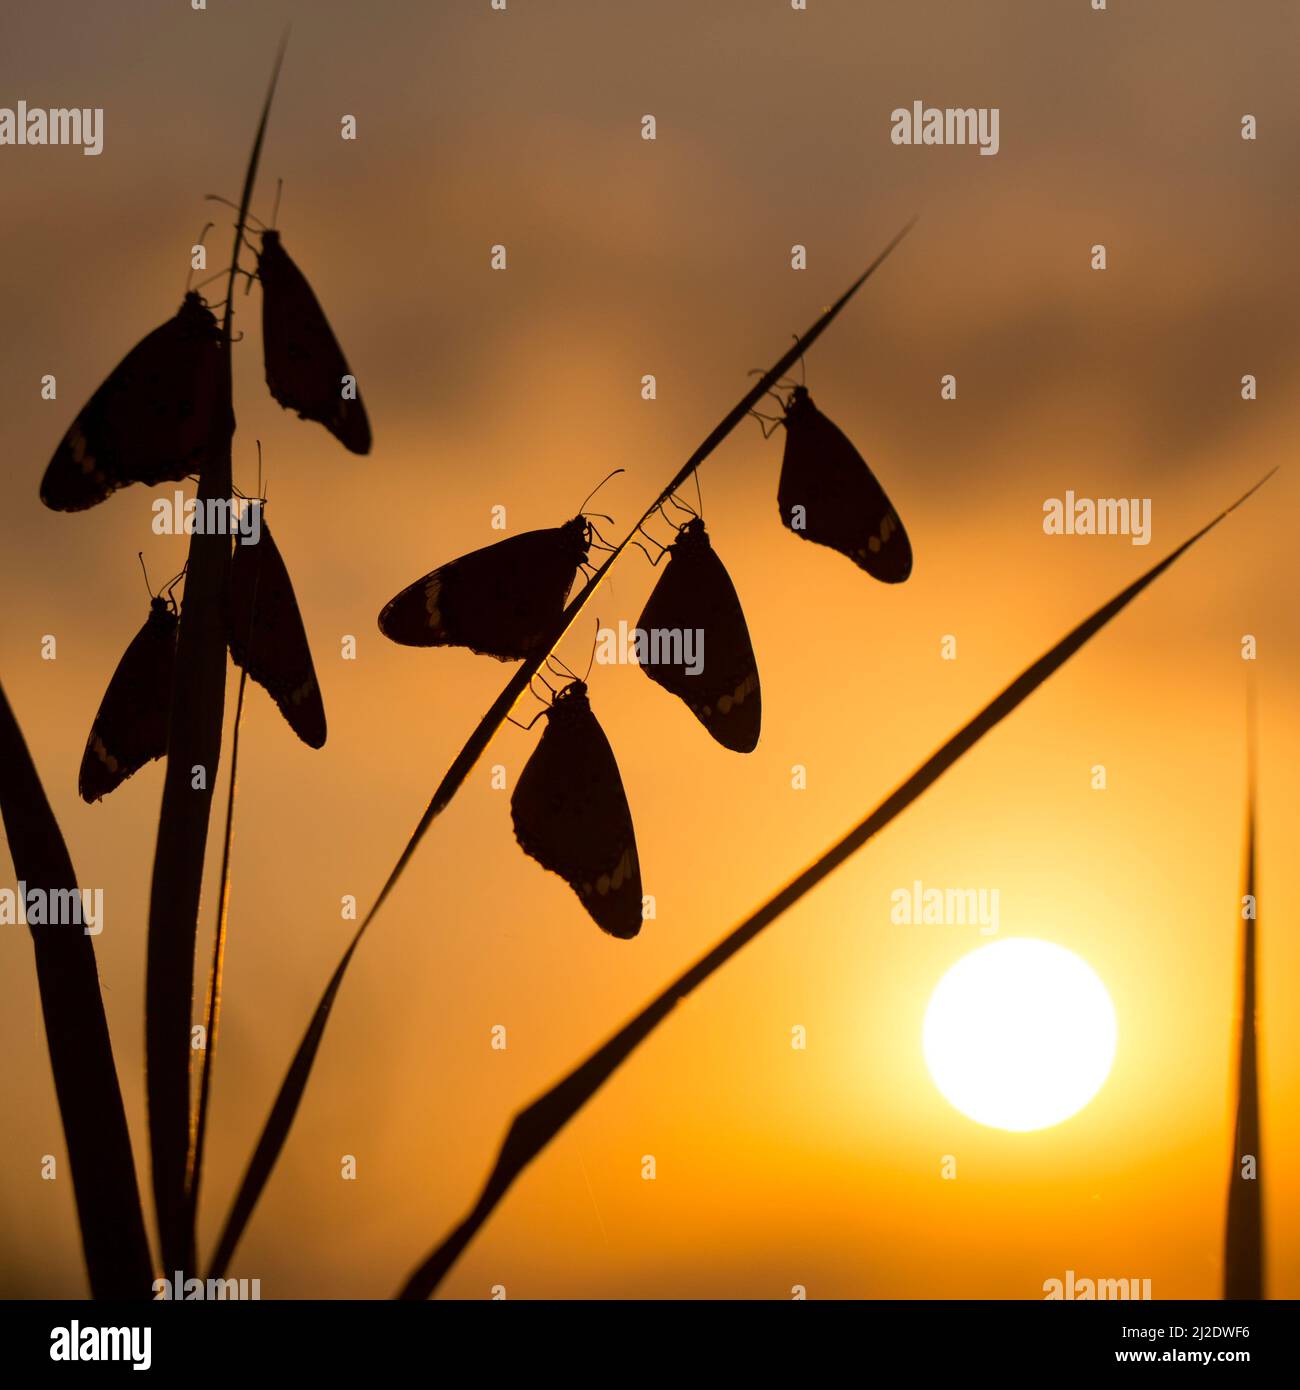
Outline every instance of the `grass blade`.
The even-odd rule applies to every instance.
[[[221,1278],[282,1149],[303,1094],[331,1010],[349,964],[369,926],[395,886],[434,820],[446,808],[549,654],[554,650],[615,562],[632,541],[638,528],[710,456],[776,381],[805,353],[913,227],[915,219],[906,224],[844,293],[729,412],[688,459],[605,560],[586,587],[571,601],[540,653],[521,665],[485,714],[443,778],[367,914],[360,923],[323,994],[278,1093],[222,1233],[210,1273]]]
[[[240,733],[248,680],[247,665],[241,667],[233,726],[230,772],[217,911],[205,1022],[205,1045],[202,1056],[193,1153],[189,1184],[191,1241],[197,1243],[197,1219],[211,1086],[218,1038],[227,932],[235,804],[239,756]],[[256,556],[248,623],[242,649],[245,654],[251,653],[263,551],[259,548]]]
[[[1238,1049],[1237,1101],[1225,1237],[1224,1296],[1225,1300],[1260,1300],[1265,1297],[1262,1207],[1262,1167],[1258,1077],[1257,1029],[1257,856],[1254,720],[1252,708],[1249,720],[1249,766],[1242,894],[1250,899],[1255,914],[1243,920],[1241,996]],[[1241,1172],[1244,1158],[1254,1159],[1255,1177],[1246,1179]]]
[[[534,1159],[671,1010],[789,908],[919,798],[937,780],[1206,533],[1251,495],[1264,479],[1128,587],[1089,616],[1007,686],[864,819],[671,984],[641,1012],[555,1086],[514,1118],[481,1194],[473,1209],[411,1276],[399,1297],[407,1299],[428,1298],[528,1163]]]
[[[34,944],[38,985],[54,1081],[68,1152],[74,1194],[92,1295],[97,1298],[149,1298],[153,1275],[130,1139],[101,995],[93,945],[83,929],[74,925],[29,926]],[[0,810],[19,882],[48,892],[74,889],[78,886],[66,845],[4,691],[0,687]]]
[[[190,1038],[197,925],[210,812],[220,756],[224,710],[230,546],[229,535],[196,529],[191,537],[184,600],[181,613],[165,775],[151,886],[146,977],[146,1059],[153,1188],[164,1266],[169,1273],[194,1269],[188,1195],[191,1158]],[[235,237],[222,332],[223,392],[226,410],[197,489],[199,499],[231,498],[231,443],[234,427],[232,395],[232,322],[238,260],[267,123],[284,49],[280,44],[245,177]],[[195,786],[195,769],[203,769],[203,785]]]
[[[241,671],[233,723],[231,758],[216,919],[205,1016],[205,1035],[200,1064],[200,1074],[189,1182],[189,1225],[192,1248],[197,1236],[197,1218],[212,1080],[218,1039],[228,918],[240,732],[248,677],[246,669]]]

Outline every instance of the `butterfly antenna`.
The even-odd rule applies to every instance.
[[[144,581],[151,600],[156,597],[149,583],[147,572],[147,568],[143,559],[143,552],[139,551],[138,557],[144,577]]]
[[[207,233],[215,224],[211,221],[207,221],[201,231],[195,244],[202,247]],[[185,288],[186,295],[190,292],[192,278],[195,268],[192,263],[186,279]]]
[[[551,654],[547,659],[548,668],[554,675],[572,680],[578,680],[576,673],[561,659]]]
[[[806,387],[806,375],[805,364],[801,344],[801,340],[798,333],[791,334],[798,348],[799,346],[800,379],[800,384]]]
[[[272,212],[271,228],[274,229],[278,219],[278,213],[283,185],[283,179],[278,177],[277,182],[276,194]]]
[[[585,515],[585,508],[590,501],[611,478],[627,470],[621,467],[614,470],[606,476],[588,496],[583,502],[578,513],[580,515]],[[611,520],[612,525],[612,518],[605,517],[604,519]],[[593,514],[598,516],[603,514]]]

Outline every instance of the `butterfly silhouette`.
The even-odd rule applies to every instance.
[[[649,639],[649,655],[655,655],[654,634],[696,632],[703,667],[694,675],[683,662],[646,661],[640,663],[647,676],[681,699],[717,742],[734,751],[751,752],[758,743],[761,721],[761,694],[756,661],[741,605],[728,573],[710,543],[703,520],[698,515],[683,525],[667,551],[668,561],[636,625]]]
[[[879,581],[901,584],[912,571],[912,550],[905,530],[885,492],[849,439],[814,405],[805,386],[794,386],[783,421],[787,434],[777,500],[783,524],[801,537],[837,550]]]
[[[343,378],[352,374],[310,284],[284,249],[278,232],[269,228],[262,231],[257,271],[263,290],[263,341],[266,382],[272,396],[283,408],[297,410],[300,417],[322,423],[351,453],[368,454],[372,443],[369,422],[359,393],[345,397]]]
[[[569,884],[595,922],[606,933],[625,940],[636,937],[642,926],[642,885],[632,819],[614,754],[592,711],[585,682],[575,679],[559,690],[543,714],[547,721],[541,737],[519,778],[510,803],[518,845],[545,868],[560,875]]]
[[[170,590],[152,598],[148,618],[126,649],[113,675],[94,718],[77,778],[79,794],[86,803],[97,802],[150,761],[162,757],[167,751],[170,708],[176,655],[179,612]]]
[[[228,643],[232,659],[271,695],[287,722],[302,741],[314,748],[322,747],[327,737],[326,717],[305,630],[288,571],[263,516],[260,521],[260,535],[256,543],[236,543],[231,568]],[[262,507],[262,503],[255,498],[246,505]]]
[[[59,511],[80,511],[102,502],[117,489],[138,481],[150,486],[165,481],[177,481],[202,470],[214,441],[222,382],[220,330],[215,317],[197,292],[188,292],[177,314],[145,337],[123,359],[86,403],[60,442],[43,476],[39,495],[46,506]]]
[[[586,561],[592,541],[592,525],[580,514],[559,526],[522,533],[452,560],[406,587],[385,605],[379,616],[379,630],[396,643],[411,646],[459,646],[506,661],[526,659],[557,625],[580,565]]]

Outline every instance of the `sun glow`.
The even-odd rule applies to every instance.
[[[928,1069],[939,1091],[962,1114],[985,1125],[1020,1132],[1050,1127],[1074,1115],[1092,1099],[1108,1076],[1116,1051],[1117,1026],[1113,1006],[1103,982],[1088,964],[1069,950],[1041,940],[1013,938],[977,949],[957,961],[940,980],[931,997],[923,1025],[923,1050]]]

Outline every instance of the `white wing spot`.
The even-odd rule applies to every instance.
[[[101,738],[96,737],[91,748],[95,755],[105,766],[111,772],[116,772],[119,767],[118,761],[107,749]]]

